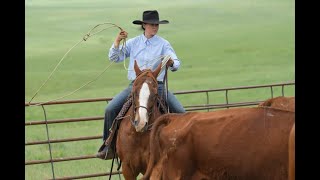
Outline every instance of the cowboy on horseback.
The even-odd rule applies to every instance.
[[[159,21],[159,13],[155,10],[149,10],[143,12],[142,20],[136,20],[132,22],[133,24],[140,25],[144,32],[144,33],[128,40],[124,45],[120,45],[121,41],[126,39],[128,34],[126,31],[122,30],[116,37],[109,51],[109,57],[110,61],[119,62],[123,62],[128,57],[130,58],[128,72],[128,78],[130,82],[127,88],[115,96],[105,109],[104,125],[103,132],[103,143],[95,157],[102,159],[110,159],[109,155],[111,150],[110,145],[106,141],[110,134],[109,130],[112,126],[114,120],[121,110],[131,92],[133,83],[136,77],[134,70],[134,61],[136,60],[141,70],[146,69],[151,69],[155,67],[160,63],[162,58],[169,55],[170,58],[167,64],[172,72],[177,71],[180,66],[180,62],[174,50],[168,41],[160,36],[156,35],[159,29],[159,24],[167,24],[170,22],[166,20]],[[185,111],[182,105],[172,93],[169,90],[166,99],[171,113],[184,113]],[[163,95],[165,71],[161,71],[157,77],[158,85],[158,91],[159,95]],[[158,60],[154,63],[152,60]]]

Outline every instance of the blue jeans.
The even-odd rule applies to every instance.
[[[118,94],[112,99],[108,105],[105,110],[104,124],[103,133],[103,141],[104,141],[108,138],[109,134],[109,129],[111,128],[113,121],[121,110],[124,103],[131,92],[133,83],[131,82],[128,87]],[[172,113],[182,113],[186,112],[181,104],[177,99],[174,94],[172,94],[169,90],[168,93],[168,98],[167,102],[169,107],[169,111]],[[162,96],[164,85],[165,84],[159,83],[158,86],[158,94]]]

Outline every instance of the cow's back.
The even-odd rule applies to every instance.
[[[275,109],[265,108],[235,108],[211,112],[193,112],[182,115],[168,115],[170,122],[159,131],[159,138],[162,156],[165,160],[161,160],[165,165],[162,170],[167,178],[172,177],[178,177],[184,179],[200,178],[209,179],[283,179],[287,177],[288,157],[288,140],[290,130],[294,121],[294,113]]]
[[[259,104],[260,107],[264,106],[274,108],[282,109],[284,110],[295,111],[295,97],[288,97],[281,96],[277,97],[268,99],[265,101]]]

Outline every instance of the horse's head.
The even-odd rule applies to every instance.
[[[136,78],[133,84],[132,90],[133,102],[133,107],[134,117],[133,124],[137,132],[142,132],[147,129],[148,125],[149,119],[154,112],[153,112],[156,107],[156,99],[158,95],[158,88],[157,77],[161,69],[161,62],[158,66],[155,70],[156,71],[149,70],[151,69],[146,69],[142,71],[139,68],[136,61],[134,63],[134,69],[136,74]]]

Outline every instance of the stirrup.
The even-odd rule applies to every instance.
[[[108,156],[109,147],[105,146],[104,147],[102,150],[101,147],[96,155],[96,157],[101,159],[106,160]]]

